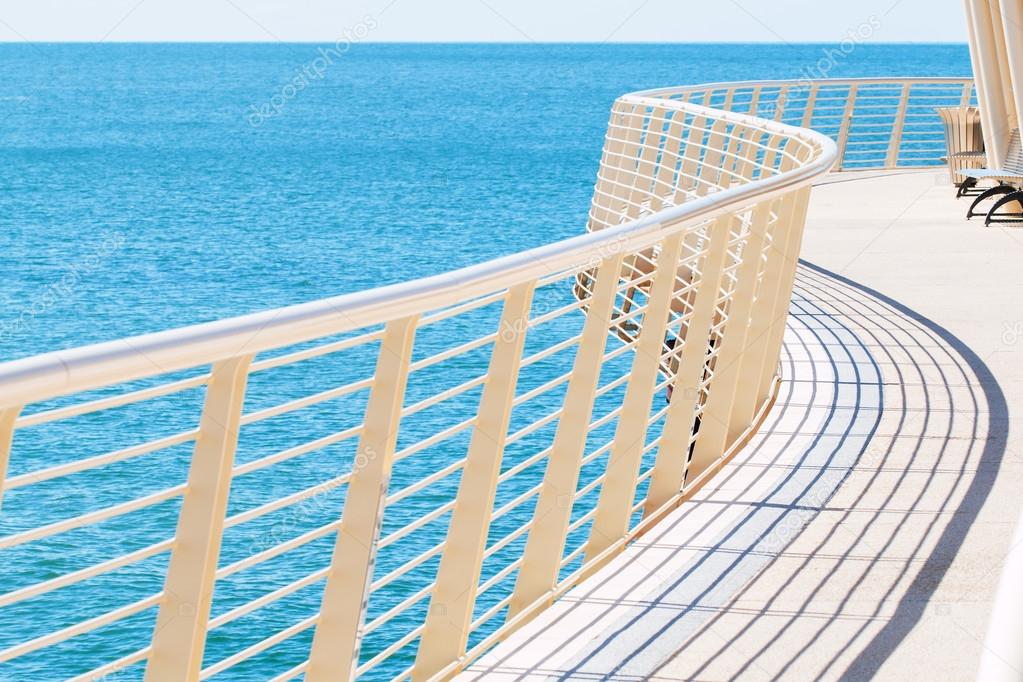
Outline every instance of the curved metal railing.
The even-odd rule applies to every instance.
[[[884,169],[941,166],[946,152],[943,128],[934,108],[977,104],[973,78],[876,78],[729,82],[649,90],[637,94],[656,98],[690,102],[749,114],[821,132],[835,140],[839,151],[836,170]]]
[[[0,671],[16,678],[55,677],[94,679],[121,670],[155,679],[205,679],[224,673],[285,679],[449,677],[603,564],[708,479],[748,438],[774,399],[777,364],[811,181],[827,173],[839,153],[830,138],[809,130],[649,93],[624,97],[614,105],[592,209],[589,234],[439,276],[212,323],[0,363]]]

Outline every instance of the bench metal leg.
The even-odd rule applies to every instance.
[[[956,197],[957,199],[967,195],[967,191],[977,185],[977,178],[967,177],[961,182],[956,185]]]
[[[1023,191],[1016,190],[999,199],[989,210],[985,219],[985,226],[989,226],[993,223],[1016,223],[1023,222],[1023,212],[1013,212],[997,213],[997,210],[1004,205],[1014,202],[1023,202]]]
[[[976,197],[969,208],[966,215],[966,219],[985,214],[982,212],[975,212],[974,210],[980,203],[989,198],[1001,194],[1008,194],[1016,191],[1016,188],[1009,185],[1001,184],[995,187],[989,188]]]

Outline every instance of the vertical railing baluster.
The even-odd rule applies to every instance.
[[[452,517],[418,651],[413,680],[427,680],[465,653],[477,592],[505,444],[513,406],[535,281],[515,286],[507,295],[484,386]]]
[[[960,102],[960,106],[965,107],[971,104],[973,97],[973,91],[975,86],[973,80],[968,80],[963,86],[961,98]]]
[[[776,313],[774,303],[779,302],[776,296],[784,269],[784,254],[777,251],[773,243],[761,251],[765,257],[761,265],[762,271],[753,299],[743,352],[738,361],[739,368],[737,373],[735,395],[728,421],[727,443],[732,443],[751,423],[757,407],[760,371],[767,349],[772,318]],[[786,197],[782,197],[769,203],[776,217],[771,229],[772,239],[780,237],[787,227],[782,224],[782,216],[786,209]]]
[[[855,105],[858,92],[858,85],[854,83],[849,86],[848,97],[843,112],[836,142],[838,150],[836,171],[844,168],[844,160],[849,138],[852,121],[855,111]]]
[[[145,676],[145,680],[197,680],[202,662],[222,537],[249,369],[253,356],[246,355],[214,363],[209,381],[190,467],[164,587],[164,594],[155,624]]]
[[[626,204],[625,192],[620,185],[622,172],[628,158],[634,162],[633,156],[641,134],[641,117],[635,113],[636,106],[620,100],[613,105],[604,146],[597,182],[591,207],[591,230],[600,229],[620,222],[620,216]]]
[[[622,252],[608,255],[597,269],[594,292],[589,305],[551,450],[538,499],[530,523],[530,529],[508,614],[509,619],[521,612],[553,589],[557,581],[586,443],[590,420],[592,416],[624,256]]]
[[[887,152],[885,164],[885,168],[894,168],[897,166],[899,150],[901,146],[903,133],[911,86],[909,83],[904,83],[902,88]]]
[[[664,129],[666,112],[665,107],[654,107],[649,110],[647,128],[639,155],[636,172],[636,180],[633,184],[630,203],[638,208],[635,217],[640,215],[639,208],[649,196],[654,195],[656,190],[655,179],[655,167],[666,133]],[[647,212],[652,212],[656,210],[651,201],[647,208]]]
[[[761,88],[757,86],[752,89],[750,102],[748,112],[750,116],[758,116],[757,112],[759,105],[759,100],[761,92]]]
[[[782,234],[785,243],[781,245],[784,253],[782,261],[784,267],[780,279],[772,322],[768,335],[758,383],[757,398],[758,406],[768,399],[780,357],[798,262],[809,199],[810,188],[806,187],[790,192],[788,225]]]
[[[689,198],[688,194],[700,195],[700,188],[703,184],[700,180],[700,156],[702,152],[707,126],[707,118],[700,115],[694,115],[688,127],[686,138],[686,145],[679,171],[678,190],[676,194],[676,203],[681,203]],[[690,187],[684,187],[683,183],[691,183]]]
[[[675,293],[679,261],[685,232],[680,231],[665,238],[657,259],[657,268],[649,295],[622,405],[619,414],[613,443],[606,467],[594,518],[584,554],[587,563],[627,533],[647,434],[652,402],[663,355],[665,351],[665,332]]]
[[[774,104],[775,112],[773,118],[774,121],[780,122],[783,117],[789,91],[789,87],[780,87],[779,91]]]
[[[804,128],[810,128],[812,123],[813,118],[815,111],[816,101],[819,89],[817,82],[810,85],[800,126]]]
[[[5,481],[9,465],[14,433],[14,424],[22,409],[22,406],[17,406],[5,408],[0,411],[0,510],[2,507]]]
[[[700,196],[706,195],[711,187],[720,188],[721,176],[721,171],[724,159],[723,153],[729,141],[726,135],[728,123],[725,119],[716,119],[712,125],[706,141],[706,148],[698,170],[700,180],[697,193]]]
[[[699,388],[705,365],[707,346],[718,300],[731,228],[736,219],[732,214],[717,219],[708,226],[709,239],[691,315],[676,343],[682,342],[680,361],[672,388],[672,397],[663,427],[644,510],[644,518],[655,512],[681,491],[689,445],[695,421],[695,409],[699,396]]]
[[[760,404],[760,390],[761,369],[768,351],[771,327],[777,318],[786,318],[788,310],[788,298],[780,298],[789,264],[786,259],[790,256],[786,248],[791,235],[790,227],[795,193],[791,192],[773,202],[771,211],[775,216],[770,232],[772,241],[764,250],[765,259],[762,265],[762,273],[754,299],[744,352],[742,357],[735,398],[729,420],[729,442],[749,426]],[[780,172],[787,172],[795,165],[791,155],[783,155]],[[796,145],[790,138],[783,148]],[[772,144],[781,144],[781,140],[772,140]]]
[[[752,208],[749,231],[742,249],[742,260],[737,269],[737,279],[728,313],[714,362],[714,369],[706,404],[701,416],[701,425],[687,476],[687,481],[698,475],[714,463],[725,451],[728,445],[732,407],[735,397],[742,357],[744,353],[757,277],[760,270],[766,228],[771,204],[766,200]]]
[[[679,154],[682,141],[684,112],[676,110],[670,119],[661,157],[658,163],[657,170],[653,184],[654,196],[661,200],[656,205],[652,206],[653,210],[660,210],[674,204],[677,185],[675,181],[675,177],[679,161]]]
[[[362,628],[374,567],[377,543],[381,527],[407,382],[414,338],[419,315],[413,315],[387,323],[377,360],[376,369],[366,409],[364,423],[345,500],[341,524],[336,540],[312,645],[305,679],[311,682],[326,680],[346,680],[352,678],[358,662]]]

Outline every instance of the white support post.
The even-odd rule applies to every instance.
[[[665,331],[672,304],[684,233],[680,231],[667,237],[663,242],[632,364],[628,382],[602,484],[594,518],[584,553],[584,562],[590,561],[627,533],[647,434],[652,402],[663,355]]]
[[[672,397],[661,436],[644,510],[644,517],[651,515],[681,491],[690,442],[695,420],[695,410],[699,397],[699,388],[707,356],[706,352],[721,287],[721,279],[728,250],[727,246],[735,216],[729,215],[716,219],[708,228],[709,240],[691,316],[679,339],[683,342],[681,359],[672,388]]]
[[[760,270],[770,202],[763,202],[753,207],[750,222],[750,229],[742,249],[742,261],[738,266],[736,283],[724,328],[714,362],[713,376],[705,406],[701,416],[701,424],[687,475],[687,480],[699,475],[724,453],[729,443],[730,423],[743,356],[745,352],[757,277]]]
[[[0,410],[0,509],[2,509],[4,486],[9,464],[13,440],[15,422],[22,409],[21,405]]]
[[[198,679],[202,662],[234,462],[249,369],[253,356],[246,355],[214,363],[209,381],[190,468],[164,588],[164,596],[158,612],[145,674],[146,682]]]
[[[363,428],[345,501],[341,525],[337,535],[305,678],[310,682],[352,679],[357,666],[364,618],[375,562],[376,548],[382,521],[402,410],[418,316],[414,315],[389,322],[386,326],[366,410]]]
[[[858,85],[854,83],[849,86],[848,97],[843,112],[836,143],[838,148],[838,156],[837,165],[840,170],[844,165],[844,159],[855,109],[855,105],[858,92]]]
[[[588,310],[557,428],[536,506],[531,519],[528,537],[507,617],[512,618],[554,589],[557,581],[571,515],[573,497],[576,491],[599,380],[617,292],[624,254],[618,253],[606,259],[597,270],[594,292]]]
[[[450,525],[413,671],[413,680],[427,680],[458,659],[465,651],[475,603],[508,429],[513,406],[535,282],[515,286],[507,295],[488,370]]]
[[[783,252],[782,261],[784,266],[779,283],[775,312],[767,339],[767,346],[761,366],[757,392],[757,406],[762,405],[769,397],[771,385],[775,377],[781,352],[801,246],[809,197],[810,188],[802,188],[789,194],[787,216],[781,230],[775,229],[778,240],[778,248]]]
[[[1023,131],[1023,0],[1001,0],[1000,4],[1007,59],[1007,66],[1010,78],[1011,88],[1011,97],[1013,101],[1016,115],[1015,127]]]
[[[912,86],[908,83],[903,83],[900,95],[887,152],[885,164],[885,168],[895,168],[897,165],[899,152],[901,145],[910,92]]]

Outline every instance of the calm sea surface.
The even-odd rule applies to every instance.
[[[820,75],[815,69],[828,45],[356,45],[324,68],[318,45],[3,45],[0,51],[0,361],[260,310],[434,274],[581,233],[585,219],[610,106],[621,93],[650,87],[729,80],[870,76],[961,76],[971,71],[965,45],[861,45]],[[101,470],[12,491],[5,497],[0,532],[5,535],[168,487],[183,481],[191,446],[183,444]],[[190,391],[169,399],[18,433],[9,474],[15,475],[194,428],[202,391]],[[136,514],[0,552],[0,593],[63,574],[172,536],[178,502],[170,501]],[[0,611],[0,650],[159,591],[167,555],[161,555]],[[59,680],[145,646],[153,624],[153,610],[0,666],[1,680]],[[242,436],[238,461],[250,461],[356,424],[366,397],[358,394],[254,426]],[[231,514],[327,480],[351,468],[352,448],[344,443],[240,479],[232,492]],[[284,510],[227,531],[222,566],[336,519],[345,494],[342,487],[325,491],[299,510]],[[247,412],[359,378],[372,366],[374,347],[314,367],[285,369],[254,378]],[[214,616],[323,568],[330,556],[331,537],[219,582]],[[207,648],[207,666],[315,613],[322,581],[214,631]],[[223,673],[218,679],[264,680],[302,661],[312,636],[308,630]],[[458,473],[388,509],[384,532],[394,531],[452,498]],[[441,409],[424,411],[402,426],[407,444],[464,419],[478,401],[478,390]],[[441,541],[449,517],[445,515],[381,553],[378,578]],[[396,486],[407,485],[464,456],[467,432],[396,468]],[[425,331],[417,341],[417,358],[493,329],[496,310],[461,319],[461,329]],[[486,352],[416,378],[408,402],[485,371]],[[434,559],[370,599],[371,619],[429,584],[437,565]],[[381,625],[364,643],[363,662],[414,628],[427,606],[423,600],[410,613]],[[545,448],[557,420],[514,443],[505,468]],[[567,372],[569,354],[532,367],[520,392]],[[543,464],[501,486],[498,504],[514,499],[541,480]],[[415,641],[366,677],[389,678],[413,662]],[[515,413],[519,427],[557,409],[562,392]],[[529,520],[531,502],[503,516],[490,544]],[[522,553],[517,540],[483,566],[485,579]],[[538,293],[538,304],[551,309],[572,300],[563,287]],[[513,574],[482,598],[477,616],[509,593]],[[593,438],[591,451],[613,432],[613,421]],[[579,501],[576,518],[593,505],[591,495]],[[570,540],[570,551],[585,539],[585,525]],[[136,680],[140,665],[112,677]],[[555,332],[571,334],[572,320]]]

